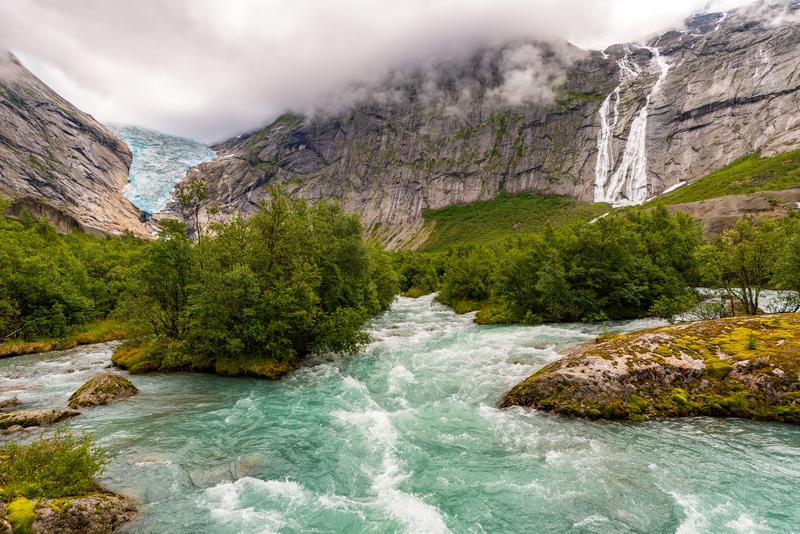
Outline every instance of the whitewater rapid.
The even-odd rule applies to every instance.
[[[103,482],[110,490],[133,495],[142,501],[141,515],[128,531],[139,533],[394,532],[424,533],[519,532],[789,532],[800,523],[800,496],[792,490],[800,478],[800,430],[796,426],[703,418],[633,424],[569,419],[523,409],[498,410],[495,403],[510,387],[575,345],[593,339],[604,327],[584,324],[490,327],[473,325],[471,314],[459,316],[428,298],[398,299],[390,311],[370,323],[371,342],[363,354],[345,357],[321,356],[280,382],[189,374],[131,376],[140,393],[127,401],[86,411],[68,423],[74,430],[94,432],[112,460]],[[74,388],[109,364],[110,344],[0,361],[0,396],[18,395],[22,401],[38,406],[63,405]],[[630,330],[661,324],[653,321],[633,321],[609,326]]]

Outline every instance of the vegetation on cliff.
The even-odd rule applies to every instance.
[[[641,332],[601,338],[595,343],[580,347],[560,361],[548,365],[512,389],[501,402],[502,406],[523,405],[572,416],[635,420],[681,416],[729,416],[800,423],[800,313],[729,318],[689,323]]]
[[[610,210],[608,204],[598,203],[594,204],[580,203],[570,198],[550,195],[544,196],[527,193],[510,194],[502,193],[495,198],[487,201],[453,205],[442,209],[424,211],[423,217],[432,230],[422,245],[421,250],[432,251],[455,245],[476,244],[486,244],[500,241],[512,235],[523,235],[537,233],[547,226],[559,227],[574,224],[584,223]]]
[[[730,195],[740,195],[763,191],[773,191],[800,187],[800,149],[775,156],[762,158],[758,153],[742,158],[725,167],[689,184],[653,199],[647,206],[670,205],[698,201]]]

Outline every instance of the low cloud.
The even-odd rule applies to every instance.
[[[66,98],[103,121],[136,124],[205,141],[216,141],[261,125],[287,110],[335,109],[368,99],[398,103],[409,96],[403,89],[403,76],[414,75],[424,88],[422,97],[437,98],[441,74],[426,74],[426,66],[441,65],[450,58],[462,62],[485,48],[511,42],[558,42],[565,39],[583,48],[602,48],[613,43],[640,39],[674,25],[706,4],[706,0],[677,0],[653,2],[630,0],[343,0],[323,2],[314,0],[148,0],[121,2],[102,0],[3,0],[0,4],[0,48],[13,49],[34,72]],[[504,51],[502,72],[492,96],[514,104],[551,98],[549,91],[571,60],[569,55],[547,58],[538,46],[524,44]],[[466,82],[458,87],[446,87],[447,98],[439,100],[449,113],[459,114],[458,100],[469,101],[475,88]],[[725,0],[726,8],[748,0]]]

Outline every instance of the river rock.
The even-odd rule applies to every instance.
[[[74,416],[80,415],[80,412],[69,410],[44,409],[42,410],[27,410],[4,413],[0,413],[0,429],[7,429],[16,425],[27,428],[27,427],[40,426],[55,423]]]
[[[11,397],[11,398],[0,400],[0,412],[5,411],[10,408],[19,407],[23,403],[16,397]]]
[[[520,405],[562,414],[584,417],[639,420],[664,417],[705,415],[710,416],[730,416],[800,423],[800,313],[747,317],[738,317],[690,323],[599,339],[599,342],[578,347],[561,360],[548,365],[512,389],[500,402],[501,407]]]
[[[87,407],[105,405],[118,400],[133,396],[138,393],[138,389],[127,379],[117,374],[111,373],[106,373],[93,377],[72,394],[69,400],[68,405],[72,408]]]
[[[45,500],[37,507],[33,524],[33,534],[105,534],[114,532],[132,519],[136,515],[137,507],[136,501],[130,497],[117,495],[109,493],[99,493],[81,497]]]

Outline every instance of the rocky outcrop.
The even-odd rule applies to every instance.
[[[81,414],[79,412],[70,410],[42,409],[44,410],[26,410],[0,413],[0,429],[5,429],[17,426],[25,428],[27,427],[40,426],[55,423]]]
[[[33,75],[9,52],[0,50],[0,196],[11,200],[5,214],[19,217],[26,212],[36,218],[43,217],[53,222],[58,229],[65,232],[77,229],[91,232],[118,234],[127,230],[142,236],[149,235],[143,224],[141,213],[123,196],[122,191],[128,181],[131,153],[126,145],[90,116],[80,111],[53,91]]]
[[[639,420],[651,418],[698,415],[739,417],[800,423],[800,313],[749,317],[740,317],[690,323],[601,339],[597,343],[581,346],[562,359],[546,366],[508,392],[499,404],[503,407],[520,405],[572,416]]]
[[[88,407],[104,405],[126,398],[130,397],[138,393],[138,389],[127,379],[117,374],[111,373],[107,373],[95,376],[90,379],[72,394],[68,402],[69,407],[74,409],[82,407]]]
[[[672,212],[680,211],[688,213],[703,224],[704,233],[707,238],[712,238],[719,235],[726,229],[731,228],[742,216],[756,216],[760,219],[784,217],[790,213],[800,211],[800,188],[786,190],[758,192],[745,195],[731,195],[694,202],[669,205],[668,209]]]
[[[107,493],[96,493],[87,496],[46,500],[38,504],[35,512],[32,533],[60,534],[108,534],[116,531],[135,517],[137,510],[137,504],[135,500],[129,497]]]
[[[287,114],[267,127],[216,146],[220,158],[195,168],[189,175],[208,180],[212,203],[220,206],[224,212],[251,211],[264,194],[264,184],[282,182],[292,193],[311,199],[338,197],[346,209],[360,212],[368,229],[397,245],[419,234],[424,209],[493,198],[499,191],[559,194],[590,202],[597,198],[595,181],[616,177],[627,183],[644,171],[643,196],[652,196],[681,181],[692,181],[760,149],[765,156],[800,147],[800,59],[795,44],[800,41],[800,5],[795,1],[762,2],[727,14],[716,13],[693,17],[681,31],[670,31],[643,45],[615,45],[603,52],[583,52],[569,46],[517,43],[475,53],[471,57],[399,74],[343,113],[307,118]],[[503,93],[511,59],[522,51],[537,59],[529,67],[536,72],[563,72],[546,79],[550,93],[529,100],[497,99]],[[625,200],[625,186],[615,200]],[[608,163],[607,171],[599,171],[602,160]],[[598,157],[602,145],[608,156]]]

